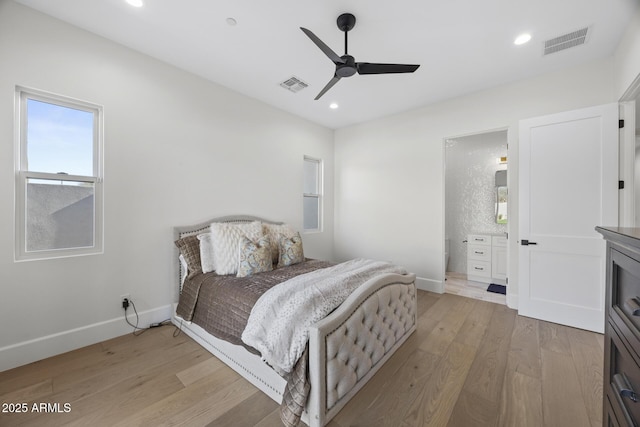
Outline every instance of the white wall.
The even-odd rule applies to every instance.
[[[421,288],[442,291],[444,272],[443,246],[444,240],[444,138],[454,135],[464,135],[505,128],[509,128],[509,177],[510,201],[517,200],[517,125],[521,119],[615,101],[613,61],[609,59],[468,95],[389,117],[336,131],[335,142],[336,175],[335,212],[335,255],[339,260],[362,256],[393,260],[417,274]],[[512,296],[517,296],[517,265],[511,264],[509,283]],[[517,203],[510,203],[510,231],[517,230]],[[510,234],[510,252],[516,250],[517,235]]]
[[[165,320],[170,314],[170,304],[177,299],[172,267],[172,227],[200,222],[212,217],[233,214],[251,214],[288,222],[300,229],[302,222],[302,167],[304,154],[325,160],[324,233],[303,236],[306,255],[326,259],[333,258],[333,131],[293,116],[7,0],[0,0],[0,200],[0,312],[0,370],[132,331],[121,318],[120,294],[130,294],[145,322]],[[14,263],[14,242],[14,93],[16,84],[93,102],[104,107],[105,143],[105,250],[103,255]]]

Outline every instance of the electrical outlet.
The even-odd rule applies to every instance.
[[[131,297],[130,299],[130,294],[123,294],[125,295],[121,295],[120,299],[121,303],[120,306],[124,308],[127,307],[130,303]],[[125,303],[125,298],[127,301],[126,305]]]

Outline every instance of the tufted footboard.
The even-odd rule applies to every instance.
[[[416,328],[417,305],[415,281],[415,275],[388,274],[373,279],[362,285],[334,312],[311,328],[309,346],[309,375],[312,386],[305,419],[312,427],[326,425],[337,413],[365,384]]]

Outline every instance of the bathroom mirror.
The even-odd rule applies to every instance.
[[[507,224],[507,187],[505,186],[503,187],[497,187],[496,190],[497,197],[496,210],[496,222],[499,224]]]
[[[507,202],[508,198],[507,183],[507,170],[498,170],[495,175],[496,201],[496,223],[501,224],[507,224]]]

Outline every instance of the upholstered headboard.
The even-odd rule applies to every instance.
[[[182,226],[174,227],[173,241],[189,236],[196,235],[207,232],[210,228],[210,223],[246,223],[256,221],[269,224],[281,225],[283,222],[272,221],[259,217],[247,215],[233,215],[229,216],[219,217],[213,219],[189,226]],[[179,259],[179,250],[174,244],[174,256],[172,264],[175,266],[175,276],[177,279],[178,291],[181,292],[182,278],[184,271]]]

